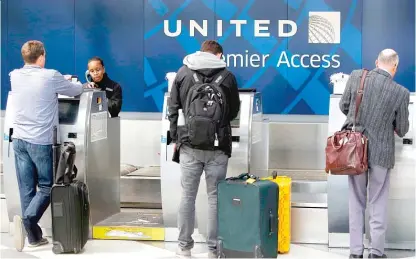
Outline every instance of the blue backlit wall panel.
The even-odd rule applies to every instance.
[[[85,80],[84,74],[87,68],[88,59],[94,56],[99,56],[104,60],[106,71],[111,78],[121,84],[123,93],[123,111],[153,111],[155,108],[144,103],[143,58],[143,51],[144,47],[143,36],[143,1],[131,0],[125,0],[121,1],[113,0],[90,0],[86,1],[74,1],[75,5],[75,61],[76,69],[74,72]]]
[[[1,30],[2,48],[1,108],[5,109],[7,94],[10,88],[8,72],[23,65],[20,56],[21,44],[30,39],[37,39],[45,42],[47,50],[47,67],[57,69],[63,73],[77,74],[83,81],[88,59],[96,55],[104,59],[110,77],[122,84],[124,97],[122,110],[126,112],[161,112],[163,95],[167,88],[165,73],[178,70],[184,56],[199,49],[201,43],[207,39],[216,39],[223,45],[225,57],[231,71],[235,72],[240,88],[255,88],[264,94],[264,112],[271,114],[327,115],[328,111],[328,100],[333,88],[328,84],[330,74],[337,72],[349,73],[353,69],[364,67],[373,68],[378,51],[388,47],[396,49],[401,57],[396,80],[411,90],[415,90],[415,0],[390,1],[386,0],[229,0],[87,0],[83,1],[67,0],[2,0],[2,26]],[[190,35],[190,20],[194,20],[200,25],[207,23],[207,35]],[[181,34],[176,37],[167,37],[164,25],[164,20],[170,21],[168,31],[175,32],[177,19],[182,21]],[[289,25],[278,26],[282,19],[295,22],[296,34],[284,38],[284,33],[290,33],[293,28]],[[268,25],[267,38],[256,34],[256,22],[260,20],[260,26]],[[241,28],[241,35],[237,35],[236,25],[230,24],[231,19],[246,22]],[[222,21],[222,27],[218,29],[218,20]]]

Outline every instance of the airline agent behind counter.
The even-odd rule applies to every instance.
[[[116,82],[110,79],[105,71],[104,63],[102,59],[98,57],[92,57],[88,62],[88,71],[91,78],[91,83],[86,83],[85,85],[90,88],[98,88],[106,92],[106,96],[108,101],[108,110],[112,118],[113,117],[117,117],[121,109],[122,105],[122,90],[120,85]]]

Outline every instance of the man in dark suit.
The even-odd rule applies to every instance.
[[[351,258],[363,258],[363,240],[365,212],[368,194],[369,220],[371,241],[369,253],[369,258],[386,258],[384,252],[387,217],[387,208],[390,170],[394,167],[395,159],[395,142],[394,137],[395,133],[401,138],[409,131],[409,112],[408,107],[411,95],[407,89],[393,81],[399,61],[398,53],[391,49],[385,49],[380,53],[376,62],[376,68],[368,73],[366,77],[362,102],[358,113],[356,130],[362,132],[368,139],[368,155],[369,169],[367,173],[355,176],[349,176],[349,225]],[[340,109],[347,117],[343,128],[351,128],[354,120],[356,94],[359,87],[363,70],[354,70],[350,76],[340,103]],[[369,187],[367,195],[367,182]]]

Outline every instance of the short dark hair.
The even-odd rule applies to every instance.
[[[201,46],[201,51],[204,52],[208,52],[214,54],[214,55],[221,54],[223,53],[223,49],[221,45],[217,42],[213,40],[207,40],[203,42]]]
[[[103,67],[104,67],[104,63],[102,59],[100,57],[97,56],[90,58],[88,61],[89,64],[91,61],[96,61],[100,62]]]
[[[45,55],[45,50],[44,45],[42,42],[35,40],[32,40],[25,42],[21,49],[21,54],[23,59],[25,63],[32,64],[36,62],[40,56]]]

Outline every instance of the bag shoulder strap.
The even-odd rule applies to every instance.
[[[368,71],[367,69],[363,69],[363,71],[360,82],[360,86],[357,92],[356,103],[355,113],[353,125],[353,130],[355,130],[355,127],[357,120],[359,110],[362,100],[364,91],[365,79],[367,75]]]

